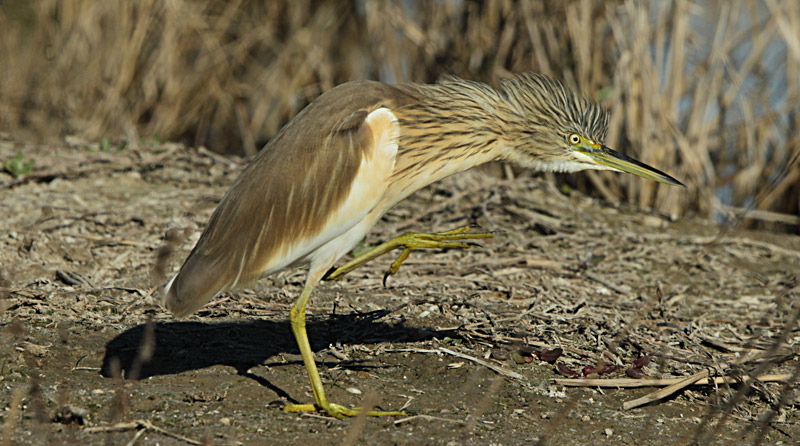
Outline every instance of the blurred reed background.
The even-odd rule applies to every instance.
[[[598,172],[550,178],[614,202],[623,200],[673,216],[694,214],[722,221],[744,215],[747,225],[800,233],[800,2],[792,0],[570,1],[424,1],[331,1],[49,0],[0,0],[0,128],[20,140],[62,140],[67,134],[89,139],[110,138],[134,144],[142,138],[181,141],[220,152],[252,155],[311,99],[337,84],[356,79],[432,82],[444,72],[493,84],[509,73],[534,71],[554,76],[613,110],[608,144],[682,179],[690,187],[686,191],[630,176]]]

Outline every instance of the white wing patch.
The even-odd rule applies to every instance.
[[[399,126],[396,116],[387,108],[380,108],[366,115],[365,122],[372,136],[358,171],[353,179],[349,194],[340,207],[330,215],[320,233],[302,240],[289,247],[284,255],[273,257],[263,270],[266,275],[292,265],[311,264],[311,268],[322,268],[326,269],[355,246],[372,226],[379,216],[371,215],[368,222],[364,220],[382,199],[387,189],[390,177],[393,171],[398,148]]]
[[[372,134],[372,141],[353,180],[350,193],[340,209],[328,221],[324,233],[333,232],[335,236],[324,237],[325,243],[309,255],[309,259],[312,269],[321,269],[326,270],[358,243],[380,217],[375,212],[367,217],[380,202],[388,188],[389,181],[394,169],[398,149],[399,125],[396,117],[388,108],[378,108],[366,117],[365,122]]]

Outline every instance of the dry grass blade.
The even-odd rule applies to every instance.
[[[350,422],[350,426],[346,435],[342,442],[345,446],[357,444],[359,437],[366,427],[368,416],[368,412],[374,409],[378,403],[378,394],[373,391],[368,391],[361,402],[361,412]]]
[[[14,429],[16,426],[18,421],[18,417],[21,412],[22,407],[21,405],[23,397],[25,393],[25,389],[21,387],[17,387],[12,394],[8,412],[4,418],[5,418],[2,435],[2,446],[11,446],[13,443]]]

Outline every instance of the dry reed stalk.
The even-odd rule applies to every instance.
[[[720,205],[757,209],[791,215],[800,215],[800,168],[796,161],[800,112],[800,3],[769,0],[652,2],[575,0],[560,2],[498,0],[489,2],[370,1],[354,6],[331,0],[262,3],[254,0],[227,2],[154,1],[64,2],[46,0],[0,7],[0,128],[19,129],[23,138],[77,134],[89,139],[110,137],[138,144],[141,136],[208,146],[217,151],[252,154],[309,101],[332,86],[353,79],[431,82],[444,72],[493,83],[510,72],[536,71],[555,76],[613,109],[607,143],[677,176],[690,186],[687,192],[632,177],[598,172],[557,179],[616,203],[626,197],[630,203],[674,216],[689,213],[721,219]],[[751,224],[786,230],[794,226],[753,219]]]

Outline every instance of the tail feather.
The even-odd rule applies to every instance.
[[[194,251],[186,261],[177,275],[170,280],[164,290],[163,306],[177,317],[185,317],[197,311],[210,301],[213,297],[227,288],[229,284],[224,271],[220,271],[216,263]]]

